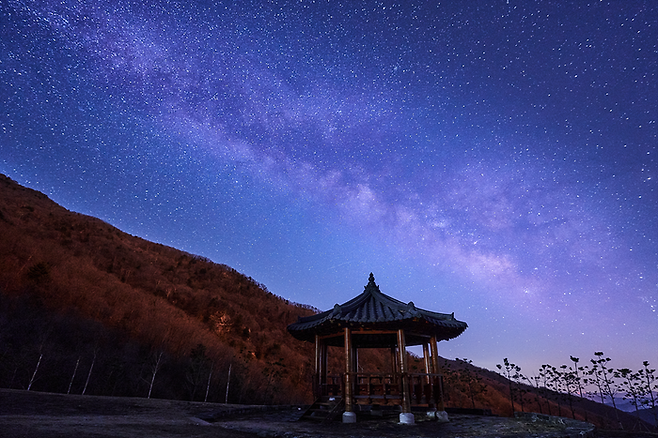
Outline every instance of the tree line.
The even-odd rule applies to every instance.
[[[296,397],[297,388],[292,389],[283,382],[273,379],[269,370],[263,370],[228,349],[222,351],[212,350],[202,343],[183,353],[172,352],[166,343],[144,343],[128,336],[122,331],[108,327],[97,321],[85,318],[74,312],[52,312],[37,295],[10,297],[0,292],[0,387],[5,388],[71,394],[120,396],[236,403],[274,403],[289,402]],[[278,376],[289,373],[285,363],[279,363],[277,369]]]

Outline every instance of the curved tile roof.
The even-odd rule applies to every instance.
[[[458,337],[467,327],[467,323],[454,319],[454,313],[450,314],[439,313],[417,308],[412,302],[404,303],[381,292],[375,282],[372,272],[363,293],[341,305],[336,304],[333,309],[307,317],[301,318],[295,323],[288,325],[288,331],[297,339],[314,342],[316,333],[321,336],[341,335],[345,326],[360,331],[396,331],[400,328],[405,328],[408,345],[415,345],[423,342],[423,338],[434,335],[440,340],[446,340]],[[378,340],[371,335],[362,338],[364,346],[384,346],[395,345],[395,338],[389,335],[380,336]]]

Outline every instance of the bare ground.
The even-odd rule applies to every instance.
[[[374,419],[360,418],[358,424],[344,424],[337,422],[324,425],[315,423],[295,421],[302,413],[297,407],[250,406],[135,398],[104,397],[56,394],[0,389],[0,437],[23,438],[104,438],[111,437],[124,438],[141,437],[145,438],[214,437],[236,438],[253,437],[368,437],[374,438],[397,437],[491,437],[535,437],[540,438],[593,436],[593,428],[585,423],[560,420],[556,422],[535,418],[518,419],[467,415],[452,415],[449,423],[426,421],[419,415],[416,426],[400,425],[393,419]]]

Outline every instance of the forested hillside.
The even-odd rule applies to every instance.
[[[313,310],[289,302],[268,292],[264,286],[226,266],[213,263],[206,259],[129,235],[98,219],[67,211],[40,193],[20,186],[4,176],[0,176],[0,337],[0,386],[37,389],[58,392],[82,392],[100,394],[148,396],[203,399],[208,388],[209,399],[225,401],[228,375],[231,368],[230,402],[288,402],[307,400],[309,392],[310,358],[307,347],[287,334],[286,326],[300,315],[309,315]]]

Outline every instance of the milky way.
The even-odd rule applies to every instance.
[[[650,2],[544,2],[514,1],[412,2],[262,1],[242,2],[68,1],[7,1],[0,4],[0,171],[24,185],[40,190],[67,208],[101,218],[127,232],[233,266],[284,298],[327,309],[362,292],[371,271],[383,292],[431,311],[453,312],[470,327],[461,337],[439,346],[446,357],[466,357],[490,369],[507,356],[530,374],[542,363],[561,365],[572,355],[587,359],[596,351],[605,351],[617,364],[639,369],[642,360],[658,363],[657,136],[658,8]]]

